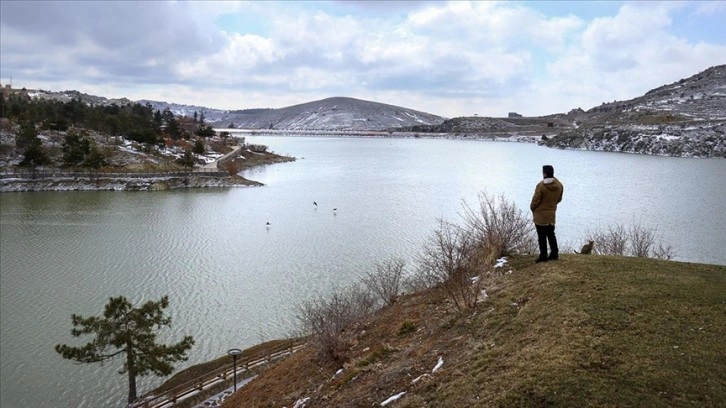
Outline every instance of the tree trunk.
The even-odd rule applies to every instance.
[[[127,347],[127,358],[128,378],[129,386],[128,403],[130,404],[134,402],[137,398],[136,375],[134,364],[134,360],[133,351],[131,347]]]

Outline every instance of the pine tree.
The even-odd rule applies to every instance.
[[[63,141],[61,149],[63,153],[63,161],[66,166],[75,166],[81,164],[89,153],[91,146],[91,142],[79,132],[75,130],[70,130],[66,135]]]
[[[87,153],[83,162],[84,165],[95,169],[99,169],[107,164],[106,160],[106,156],[100,151],[95,142],[90,144],[89,152]]]
[[[178,163],[183,166],[190,168],[190,169],[194,167],[195,161],[196,161],[193,155],[193,153],[191,149],[187,149],[189,150],[185,150],[184,155],[181,157],[177,159],[177,164]]]
[[[173,117],[167,121],[166,127],[166,131],[173,140],[178,140],[181,138],[182,134],[181,129],[179,125],[179,122]]]
[[[39,137],[36,129],[34,123],[26,121],[21,124],[21,128],[19,133],[16,137],[16,145],[18,148],[23,150],[23,159],[18,165],[31,168],[32,172],[32,177],[35,177],[35,171],[37,166],[41,166],[50,163],[50,159],[47,154]]]
[[[73,360],[80,363],[93,363],[106,361],[125,353],[125,361],[120,373],[127,373],[129,386],[128,403],[134,402],[137,398],[136,377],[152,373],[162,377],[172,373],[173,369],[172,363],[187,360],[186,353],[194,343],[192,336],[186,336],[179,343],[168,345],[156,343],[156,334],[154,330],[165,326],[170,327],[172,318],[164,316],[164,310],[169,304],[168,296],[163,296],[158,302],[150,301],[135,309],[124,296],[109,299],[106,305],[103,317],[92,317],[86,318],[73,314],[72,319],[73,328],[70,332],[75,338],[85,334],[96,334],[95,339],[81,347],[73,347],[63,344],[56,345],[55,349],[63,358]]]
[[[192,152],[200,155],[205,153],[205,146],[203,140],[199,137],[195,142],[193,148],[192,147]]]

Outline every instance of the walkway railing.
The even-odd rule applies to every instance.
[[[128,406],[130,408],[163,408],[176,406],[176,404],[199,395],[210,388],[224,384],[228,380],[232,379],[236,373],[230,361],[230,366],[220,368],[166,391],[162,395],[156,396],[151,395],[142,398],[138,401]],[[304,346],[304,343],[297,342],[286,345],[270,350],[265,356],[245,359],[238,359],[236,367],[237,380],[239,382],[253,376],[252,370],[263,367],[273,361],[290,355]]]

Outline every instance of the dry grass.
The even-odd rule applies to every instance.
[[[532,256],[512,260],[513,273],[492,276],[486,288],[490,299],[478,304],[473,313],[461,314],[436,288],[403,297],[377,314],[373,321],[350,333],[353,345],[342,374],[334,376],[339,367],[321,364],[308,347],[266,371],[225,401],[224,407],[291,407],[299,398],[310,397],[305,407],[375,407],[391,396],[403,391],[407,393],[390,407],[479,407],[502,406],[609,407],[632,406],[665,407],[716,407],[726,402],[726,354],[722,343],[726,335],[726,267],[623,257],[562,255],[560,261],[534,265]],[[440,355],[445,362],[441,370],[431,373]],[[411,381],[425,374],[417,383]]]

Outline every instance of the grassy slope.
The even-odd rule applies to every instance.
[[[489,297],[473,314],[456,313],[449,302],[435,291],[407,296],[354,331],[352,355],[342,375],[333,378],[338,368],[319,363],[308,347],[269,370],[225,401],[224,407],[290,407],[298,398],[311,397],[306,407],[375,407],[392,395],[406,390],[405,396],[388,406],[402,407],[549,406],[573,407],[644,406],[652,407],[723,406],[726,395],[726,267],[618,257],[564,255],[560,261],[534,265],[531,257],[512,260],[513,272],[492,278],[487,290]],[[445,360],[442,370],[430,374],[440,355]],[[429,372],[414,385],[412,379]]]

